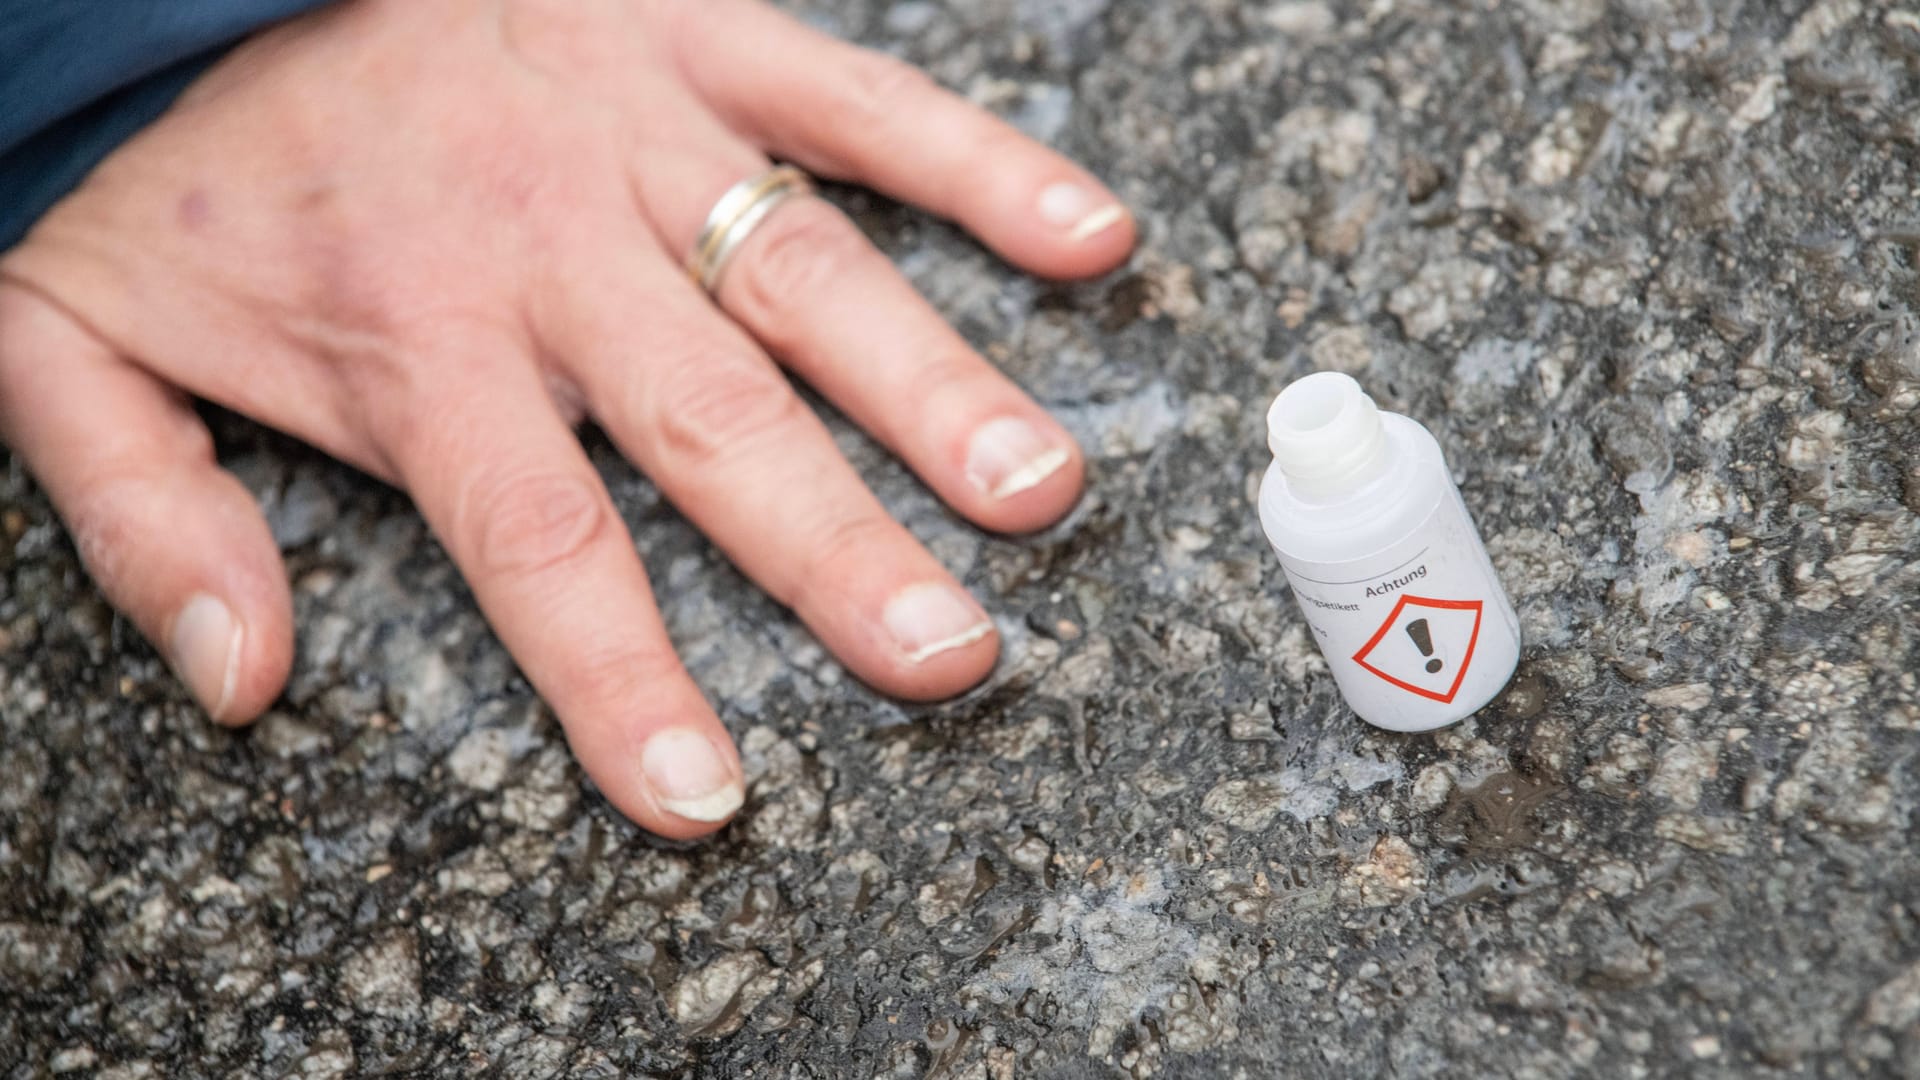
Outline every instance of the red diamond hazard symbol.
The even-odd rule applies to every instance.
[[[1444,600],[1402,595],[1384,622],[1352,658],[1366,670],[1403,690],[1444,703],[1450,703],[1460,688],[1471,661],[1480,628],[1483,604],[1481,600]]]

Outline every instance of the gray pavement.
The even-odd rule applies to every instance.
[[[847,1077],[1920,1075],[1920,878],[1909,842],[1920,788],[1920,602],[1920,9],[1838,0],[1773,5],[1734,0],[1283,3],[986,0],[811,5],[822,26],[898,53],[1093,165],[1140,210],[1144,244],[1124,272],[1070,287],[1025,279],[947,227],[858,192],[833,192],[969,338],[1063,417],[1090,450],[1092,490],[1066,525],[1030,539],[983,536],[943,509],[902,467],[836,420],[843,444],[888,505],[996,612],[1007,645],[990,685],[942,708],[902,708],[859,687],[787,614],[753,590],[596,436],[589,440],[644,553],[683,655],[745,749],[751,798],[735,826],[696,848],[652,843],[601,801],[404,498],[286,441],[223,419],[223,451],[267,506],[296,582],[299,654],[285,699],[249,733],[214,729],[86,581],[67,538],[15,461],[0,477],[0,1076],[426,1075]],[[1292,376],[1343,369],[1440,437],[1520,613],[1529,647],[1509,693],[1465,725],[1424,737],[1371,731],[1343,709],[1252,516],[1266,400]]]

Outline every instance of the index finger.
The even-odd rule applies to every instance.
[[[462,571],[496,632],[539,692],[557,711],[577,759],[615,807],[650,831],[678,840],[709,833],[731,818],[745,799],[740,763],[728,734],[681,664],[662,623],[637,554],[599,478],[527,362],[467,361],[459,386],[472,388],[415,413],[419,426],[389,448],[411,495]]]

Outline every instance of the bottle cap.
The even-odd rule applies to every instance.
[[[1351,376],[1337,372],[1320,372],[1298,379],[1280,392],[1267,413],[1268,444],[1291,489],[1309,497],[1328,497],[1352,490],[1380,473],[1386,464],[1387,448],[1384,427],[1377,407]]]

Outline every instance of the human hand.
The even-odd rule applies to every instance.
[[[692,521],[870,685],[911,700],[949,696],[985,676],[998,649],[987,615],[877,503],[768,355],[814,386],[902,458],[956,510],[990,530],[1028,531],[1059,518],[1078,496],[1084,467],[1070,436],[955,335],[844,216],[819,199],[788,200],[749,237],[710,300],[678,266],[720,193],[779,156],[822,176],[865,184],[959,222],[1017,265],[1054,278],[1098,274],[1122,260],[1134,240],[1131,220],[1089,175],[895,61],[824,37],[752,0],[681,4],[664,0],[351,0],[252,39],[205,75],[167,115],[109,159],[0,261],[0,432],[46,488],[101,589],[158,645],[216,721],[244,723],[276,697],[291,664],[291,600],[270,532],[244,487],[218,466],[187,394],[211,400],[287,432],[408,491],[467,578],[495,630],[560,718],[580,762],[615,806],[655,833],[683,839],[716,829],[742,801],[741,767],[727,734],[673,652],[631,541],[570,427],[589,415]]]

